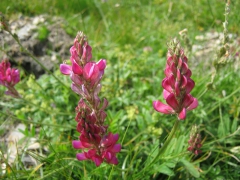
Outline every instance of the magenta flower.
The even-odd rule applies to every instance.
[[[176,114],[179,120],[185,120],[187,111],[194,109],[198,106],[198,102],[196,98],[192,97],[190,94],[191,90],[193,89],[195,85],[194,81],[190,78],[192,73],[188,66],[188,60],[184,53],[179,44],[175,39],[169,45],[169,50],[168,50],[166,67],[164,73],[165,73],[165,77],[162,82],[162,87],[164,88],[163,92],[163,96],[167,104],[160,102],[159,100],[153,101],[153,106],[156,111],[166,114]]]
[[[4,93],[7,95],[9,95],[15,98],[19,98],[21,97],[17,91],[14,87],[20,80],[20,77],[19,70],[12,68],[10,62],[8,62],[5,58],[0,64],[0,85],[2,85],[8,88],[8,90]]]
[[[60,65],[60,71],[65,75],[70,75],[72,82],[71,86],[72,90],[78,94],[82,97],[78,103],[78,105],[76,108],[76,115],[75,119],[77,122],[77,130],[80,134],[78,141],[73,139],[72,144],[75,149],[80,149],[84,152],[76,154],[78,160],[90,160],[94,162],[98,167],[103,162],[111,164],[118,164],[118,161],[116,155],[121,149],[121,144],[116,144],[119,138],[118,134],[107,133],[108,126],[104,124],[106,116],[105,109],[108,105],[108,101],[105,99],[102,100],[97,96],[101,89],[101,85],[100,82],[104,73],[106,66],[106,60],[102,59],[97,62],[91,61],[92,55],[92,50],[91,46],[87,43],[86,36],[81,32],[79,32],[76,37],[74,41],[74,45],[70,48],[71,58],[70,56],[71,65],[63,64]]]

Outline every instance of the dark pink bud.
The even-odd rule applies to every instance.
[[[181,69],[182,67],[183,61],[180,57],[178,60],[178,66],[177,64],[178,69]]]
[[[98,61],[97,64],[100,71],[103,71],[106,67],[106,60],[104,59],[102,59]]]
[[[187,76],[188,77],[186,74],[188,70],[188,66],[187,63],[184,62],[182,65],[181,72],[182,74]],[[189,77],[190,79],[191,74]]]
[[[70,58],[73,63],[74,59],[75,61],[79,62],[79,56],[75,47],[76,46],[72,46],[70,49],[71,57],[72,58]]]
[[[197,144],[196,146],[198,149],[202,147],[202,144]]]
[[[84,47],[83,46],[83,51],[82,58],[85,62],[86,63],[90,61],[92,57],[92,52],[91,54],[92,49],[91,46],[90,46],[86,43]]]
[[[181,80],[181,73],[179,69],[178,68],[177,73],[176,81],[180,82]]]
[[[179,84],[181,83],[177,82],[175,84],[175,94],[178,98],[180,95],[180,88]]]

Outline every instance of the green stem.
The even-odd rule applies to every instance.
[[[175,133],[178,128],[180,120],[176,120],[176,121],[167,139],[162,147],[159,151],[155,158],[153,160],[149,165],[149,166],[156,162],[161,154],[165,152],[165,151],[172,139],[175,134]]]
[[[23,46],[19,40],[17,35],[16,34],[12,34],[12,32],[10,31],[8,31],[10,34],[18,44],[25,53],[27,53],[27,55],[28,55],[38,64],[47,72],[50,74],[52,74],[53,77],[65,87],[68,88],[70,87],[68,87],[62,82],[49,70],[36,58],[25,48]]]

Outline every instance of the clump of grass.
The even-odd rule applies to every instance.
[[[37,38],[41,41],[46,41],[50,32],[46,26],[43,26],[39,27],[37,31],[38,35],[38,37]]]

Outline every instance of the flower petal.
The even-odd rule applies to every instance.
[[[162,82],[162,87],[166,90],[171,93],[173,90],[173,89],[170,83],[170,79],[169,81],[170,78],[164,78]],[[170,77],[171,77],[171,76],[170,75]]]
[[[77,149],[81,149],[86,148],[82,145],[81,141],[77,140],[73,140],[72,143],[73,148]]]
[[[166,114],[170,114],[174,112],[173,110],[170,106],[166,105],[159,101],[153,101],[153,106],[156,111]]]
[[[121,148],[121,145],[119,144],[115,144],[111,149],[111,151],[115,153],[120,152]]]
[[[169,106],[173,108],[172,109],[176,110],[179,109],[179,105],[173,93],[172,93],[167,97],[166,101]]]
[[[85,160],[89,159],[85,156],[85,153],[77,153],[77,155],[76,156],[79,161]]]
[[[186,109],[184,107],[182,110],[178,115],[179,120],[183,120],[186,119]]]
[[[114,155],[108,163],[116,165],[118,164],[118,160],[115,155]]]
[[[93,157],[92,159],[97,167],[100,166],[103,161],[100,157]]]
[[[72,66],[65,64],[60,64],[60,70],[62,74],[66,75],[70,75],[72,71]]]
[[[186,88],[186,92],[187,94],[190,93],[193,88],[194,88],[195,84],[195,83],[192,79],[188,78],[187,84],[185,88]]]
[[[166,98],[170,95],[170,91],[169,93],[168,91],[164,89],[163,91],[163,95],[164,99],[168,99]]]
[[[78,87],[80,86],[78,86],[74,83],[71,84],[71,89],[76,93],[80,95],[83,95],[84,94],[81,88]]]
[[[76,84],[78,85],[82,85],[83,83],[79,75],[75,74],[76,73],[71,73],[70,76],[71,80]]]
[[[104,70],[106,66],[106,60],[104,59],[102,59],[98,61],[97,64],[100,71]]]
[[[82,67],[80,65],[79,67],[79,63],[78,65],[74,59],[72,65],[72,70],[75,74],[82,75],[83,71]]]
[[[186,108],[190,106],[192,103],[194,99],[190,94],[186,94],[183,99],[182,103],[182,107]]]
[[[196,98],[192,98],[194,99],[192,103],[191,102],[190,106],[187,107],[187,110],[191,110],[196,108],[198,105],[198,100]]]

